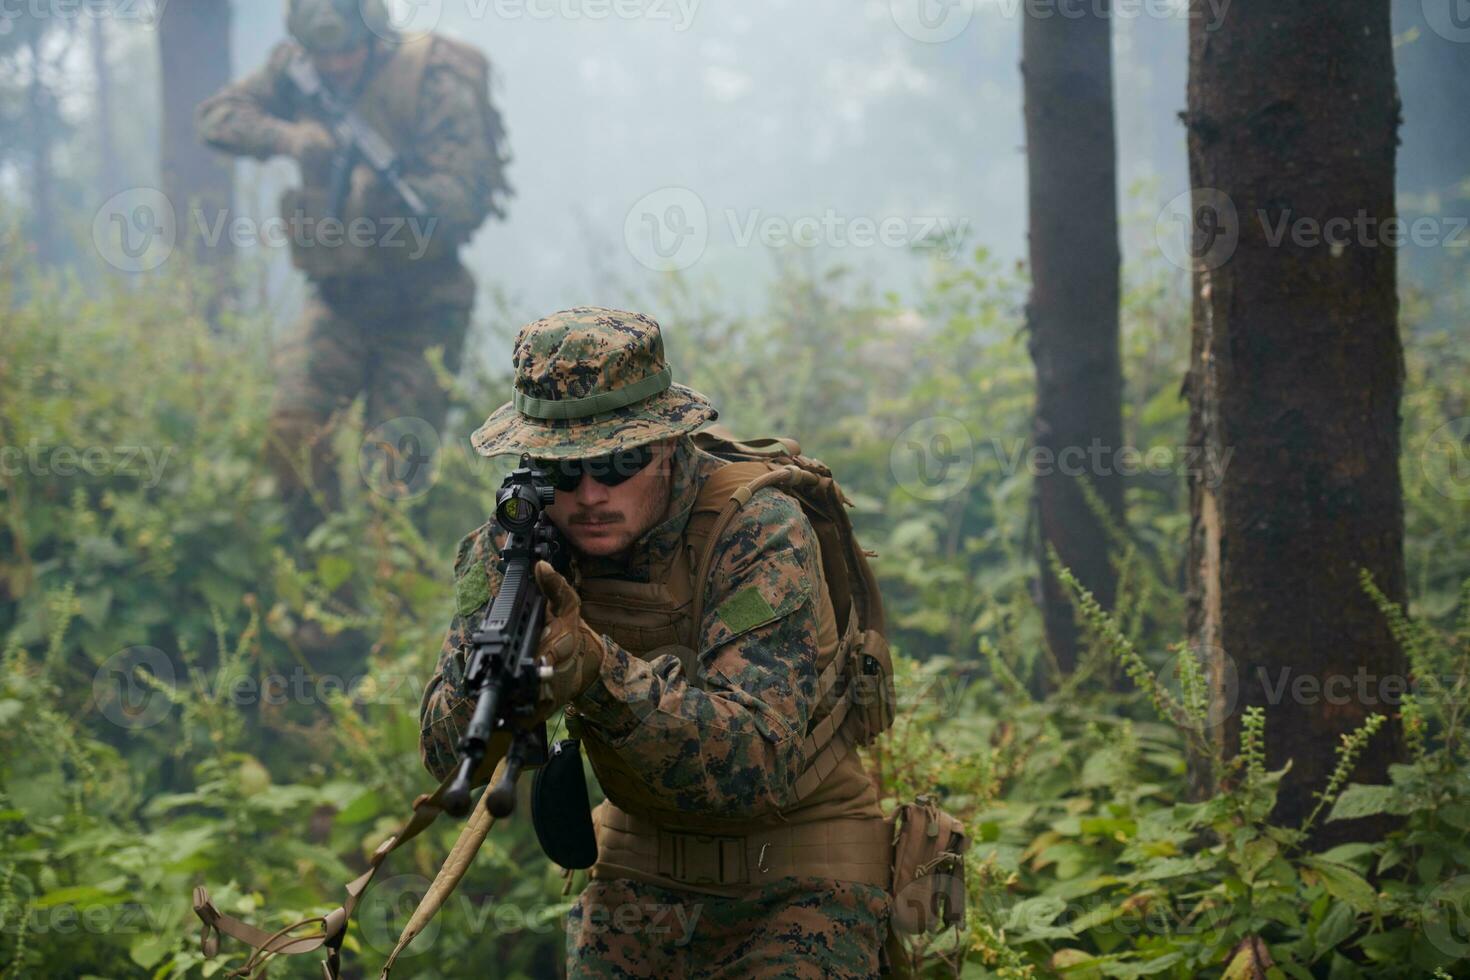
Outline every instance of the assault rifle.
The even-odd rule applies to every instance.
[[[507,536],[499,554],[500,588],[473,635],[465,676],[466,688],[476,700],[472,718],[459,744],[460,759],[452,775],[434,792],[420,797],[408,822],[376,848],[366,870],[346,886],[345,904],[325,916],[313,916],[271,933],[220,912],[203,886],[195,887],[192,907],[203,923],[202,948],[207,957],[217,953],[220,933],[251,946],[251,956],[230,977],[254,976],[270,957],[325,950],[324,975],[328,980],[340,978],[340,950],[352,912],[388,856],[430,826],[441,810],[462,817],[470,811],[473,778],[486,759],[492,735],[509,734],[511,740],[498,783],[486,791],[485,808],[492,817],[507,817],[515,807],[515,782],[523,767],[537,768],[531,794],[533,824],[545,854],[564,868],[586,869],[596,863],[597,847],[578,742],[570,738],[548,748],[545,720],[535,721],[542,681],[548,676],[536,657],[547,603],[534,578],[535,563],[543,559],[564,575],[571,565],[570,548],[546,513],[556,489],[526,455],[518,467],[506,478],[496,496],[496,521]],[[477,813],[466,825],[429,892],[425,894],[383,970],[385,979],[395,960],[459,882],[493,822]],[[298,935],[300,928],[320,924],[315,935]]]
[[[428,218],[428,207],[402,177],[400,160],[386,139],[382,136],[323,82],[315,66],[307,56],[297,56],[287,66],[287,75],[302,96],[312,103],[328,124],[337,146],[330,178],[330,217],[340,217],[350,189],[351,173],[359,161],[367,165],[379,179],[392,188],[408,207],[414,218]]]
[[[560,574],[568,573],[571,551],[544,509],[554,502],[555,489],[525,455],[518,468],[508,476],[496,494],[496,521],[507,536],[499,555],[500,587],[470,641],[471,647],[465,670],[465,688],[476,700],[473,714],[458,746],[460,758],[452,781],[442,798],[446,812],[462,818],[470,809],[471,780],[483,761],[492,735],[498,729],[510,730],[512,739],[501,781],[489,790],[487,807],[494,817],[508,817],[515,805],[515,780],[523,766],[541,767],[549,760],[545,722],[526,726],[525,722],[535,715],[541,684],[553,668],[537,663],[537,647],[544,622],[546,601],[534,578],[535,564],[542,559],[550,563]]]

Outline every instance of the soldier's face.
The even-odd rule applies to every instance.
[[[654,457],[647,466],[618,485],[609,487],[584,473],[574,491],[558,491],[554,503],[546,512],[576,550],[588,556],[610,556],[624,551],[640,536],[660,521],[667,509],[671,482],[671,456],[675,440],[653,444]]]
[[[360,45],[354,48],[340,52],[316,52],[311,57],[319,74],[333,89],[340,92],[351,89],[356,83],[366,63],[369,49],[366,45]]]

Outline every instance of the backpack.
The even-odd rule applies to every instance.
[[[838,655],[822,674],[818,688],[819,712],[809,738],[807,759],[818,759],[798,781],[798,794],[815,787],[851,745],[866,746],[893,724],[896,697],[882,601],[868,558],[874,555],[859,545],[847,509],[852,505],[825,464],[801,453],[800,444],[787,437],[740,441],[721,425],[711,425],[691,436],[698,449],[729,462],[705,482],[691,518],[690,537],[696,541],[694,622],[700,622],[715,546],[732,519],[758,489],[774,485],[798,501],[818,538],[823,570],[841,642]]]

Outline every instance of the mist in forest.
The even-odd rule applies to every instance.
[[[836,0],[631,0],[614,4],[588,0],[447,0],[396,8],[406,33],[432,28],[477,45],[492,61],[493,95],[507,127],[514,192],[507,221],[486,223],[466,254],[484,293],[502,292],[516,318],[583,303],[626,302],[677,270],[736,309],[759,309],[762,286],[783,254],[818,268],[841,263],[878,291],[911,292],[925,268],[918,253],[926,247],[956,256],[982,245],[1009,263],[1025,254],[1025,198],[1019,62],[1020,7],[1014,3],[960,4],[927,21],[901,2]],[[1175,117],[1183,101],[1185,16],[1167,4],[1152,3],[1116,25],[1121,177],[1126,212],[1146,215],[1150,234],[1156,205],[1187,190],[1182,130]],[[123,186],[153,186],[157,164],[156,56],[149,24],[116,16],[106,18]],[[284,0],[233,5],[233,75],[258,68],[284,34]],[[293,162],[238,163],[236,196],[244,214],[271,216],[281,189],[296,180]],[[58,81],[82,147],[96,102],[92,68],[77,38]],[[284,254],[270,256],[273,290],[285,321],[300,290]],[[74,150],[64,165],[82,174],[94,164]],[[1149,234],[1128,250],[1153,247]]]
[[[963,256],[982,246],[1007,265],[1025,256],[1026,224],[1020,61],[1021,0],[742,0],[425,0],[393,6],[394,20],[408,35],[433,29],[472,43],[488,56],[511,155],[508,220],[482,226],[465,255],[481,286],[477,319],[513,324],[571,304],[645,302],[676,272],[725,309],[754,312],[778,263],[792,260],[815,270],[841,264],[874,293],[915,297],[928,267],[922,255]],[[118,190],[158,186],[157,0],[96,6],[50,5],[6,5],[0,42],[9,69],[0,89],[7,110],[0,126],[0,181],[11,211],[25,212],[29,195],[28,112],[35,94],[22,11],[56,6],[46,22],[44,79],[54,96],[60,142],[52,158],[69,233],[83,242],[99,208]],[[1187,230],[1170,204],[1189,192],[1183,123],[1188,17],[1224,17],[1229,0],[1188,8],[1175,0],[1138,0],[1114,4],[1114,68],[1124,269],[1177,255]],[[1404,211],[1453,212],[1466,143],[1464,47],[1446,26],[1426,22],[1418,3],[1398,3],[1395,28],[1405,120],[1399,179]],[[255,70],[284,37],[285,0],[232,4],[232,76]],[[259,220],[274,215],[280,191],[296,181],[294,162],[237,163],[237,209]],[[259,269],[274,324],[289,324],[304,290],[283,249],[245,248],[241,254]],[[1448,248],[1420,249],[1407,244],[1408,279],[1443,277]],[[107,94],[99,95],[95,50],[99,37],[106,48]],[[113,117],[106,148],[99,146],[98,104]],[[1161,267],[1185,280],[1178,261]]]

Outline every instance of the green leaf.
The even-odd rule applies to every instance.
[[[64,905],[70,905],[80,909],[101,905],[115,904],[123,899],[117,892],[121,886],[120,879],[95,885],[79,885],[60,888],[46,893],[32,903],[38,908],[46,908]],[[106,886],[118,885],[112,888]]]
[[[1350,784],[1336,800],[1328,817],[1329,821],[1361,818],[1383,814],[1405,814],[1411,812],[1414,807],[1413,801],[1395,787],[1375,784]]]
[[[323,587],[328,591],[334,591],[351,576],[354,566],[352,560],[339,555],[326,555],[319,558],[317,562],[317,573]]]
[[[112,588],[104,587],[78,594],[77,599],[81,618],[90,625],[94,627],[101,627],[106,621],[108,612],[112,605],[113,593]]]
[[[1024,900],[1018,903],[1009,910],[1004,926],[1008,930],[1024,930],[1029,931],[1039,926],[1049,925],[1066,910],[1066,903],[1058,898],[1042,896]]]
[[[1339,901],[1332,904],[1328,912],[1316,929],[1313,937],[1314,959],[1334,951],[1355,930],[1356,920],[1353,910],[1346,903]]]
[[[1357,842],[1351,842],[1334,847],[1320,855],[1321,859],[1357,867],[1361,861],[1362,867],[1366,868],[1379,845]]]
[[[382,809],[382,795],[373,789],[364,792],[338,813],[335,818],[336,822],[341,825],[349,825],[366,822],[377,815]]]
[[[147,934],[136,937],[129,948],[129,955],[133,962],[146,969],[157,965],[168,952],[171,945],[170,940],[164,937]]]
[[[1106,787],[1125,783],[1130,775],[1126,756],[1116,747],[1105,747],[1093,753],[1084,763],[1081,778],[1083,788],[1095,788]]]
[[[1346,902],[1359,912],[1371,912],[1377,909],[1377,897],[1372,887],[1356,872],[1346,866],[1312,856],[1304,862],[1306,867],[1317,873],[1328,893]]]
[[[1175,951],[1153,959],[1141,962],[1121,963],[1112,963],[1105,965],[1103,969],[1106,976],[1122,978],[1130,978],[1157,974],[1169,969],[1184,959],[1184,953]]]
[[[1437,817],[1457,830],[1470,831],[1470,805],[1460,804],[1454,804],[1441,807],[1436,812]]]

